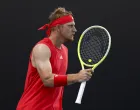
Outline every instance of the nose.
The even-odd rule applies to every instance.
[[[77,30],[75,26],[74,28],[74,32],[77,32]]]

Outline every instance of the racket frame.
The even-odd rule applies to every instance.
[[[95,26],[91,26],[86,29],[81,35],[78,42],[78,46],[77,50],[78,56],[82,69],[84,69],[84,66],[91,67],[92,67],[93,72],[95,68],[104,61],[108,54],[111,46],[111,37],[108,31],[103,27],[98,25],[93,25]],[[97,63],[92,65],[88,64],[87,65],[84,61],[83,63],[80,53],[80,50],[81,42],[86,32],[90,30],[91,29],[93,28],[99,28],[105,30],[105,31],[107,34],[109,38],[109,42],[107,50],[105,54],[101,60]],[[80,104],[81,104],[81,102],[83,95],[86,84],[86,80],[85,82],[82,82],[80,86],[76,101],[75,102],[75,103]]]

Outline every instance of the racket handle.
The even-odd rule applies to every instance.
[[[82,82],[80,86],[79,93],[78,91],[77,99],[76,99],[75,103],[80,104],[81,104],[81,102],[84,91],[86,85],[86,81],[84,82]]]

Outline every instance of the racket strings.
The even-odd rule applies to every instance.
[[[102,52],[104,52],[104,55],[108,47],[109,42],[109,38],[107,33],[105,31],[98,29],[96,30],[100,32],[99,33],[103,34],[102,35],[102,41],[101,41],[103,44],[104,48],[101,49],[103,49]]]
[[[102,29],[101,29],[95,28],[97,29],[92,29],[88,31],[85,33],[81,42],[80,53],[82,60],[87,64],[92,64],[90,65],[97,63],[105,54],[108,47],[108,43],[109,41],[107,33]]]

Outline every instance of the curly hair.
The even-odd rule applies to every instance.
[[[72,15],[73,16],[72,12],[71,11],[67,11],[64,7],[59,7],[57,8],[51,13],[49,17],[50,23],[55,20],[63,16],[68,15]]]

